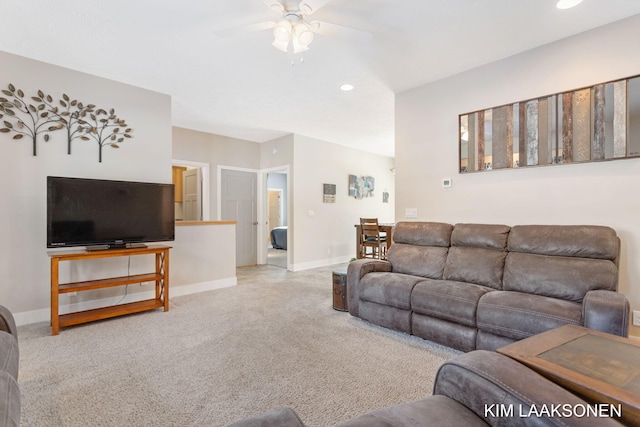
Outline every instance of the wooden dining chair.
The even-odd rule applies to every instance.
[[[360,236],[360,258],[367,258],[386,259],[386,250],[387,246],[386,241],[386,236],[381,235],[377,218],[360,218],[360,227],[361,231]]]

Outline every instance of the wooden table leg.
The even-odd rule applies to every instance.
[[[51,279],[50,277],[51,284],[51,321],[52,335],[58,335],[59,331],[59,272],[59,264],[57,258],[51,258]]]
[[[166,250],[164,256],[164,268],[163,266],[164,274],[164,281],[163,279],[164,287],[164,312],[169,311],[169,252],[170,251]]]

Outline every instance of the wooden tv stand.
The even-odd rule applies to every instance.
[[[51,321],[52,335],[58,335],[60,327],[69,326],[122,315],[150,310],[163,307],[165,312],[169,310],[169,252],[170,246],[160,245],[151,245],[143,248],[130,248],[89,251],[84,250],[68,251],[51,251],[47,253],[51,259]],[[72,261],[125,256],[144,255],[155,254],[155,271],[149,273],[69,283],[59,283],[59,261]],[[155,298],[146,300],[59,315],[59,294],[91,290],[145,282],[155,281]]]

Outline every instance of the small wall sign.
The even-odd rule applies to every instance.
[[[323,184],[323,202],[326,203],[335,203],[336,201],[336,185],[334,184],[325,184],[327,183]]]

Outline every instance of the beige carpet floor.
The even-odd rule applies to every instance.
[[[287,250],[280,249],[276,249],[269,247],[267,251],[267,264],[270,265],[277,266],[283,268],[287,268]]]
[[[51,336],[48,322],[19,327],[20,355],[20,375],[23,426],[224,426],[234,421],[282,406],[293,407],[309,426],[327,426],[353,417],[366,411],[430,395],[438,365],[459,352],[423,340],[377,327],[332,308],[331,267],[293,273],[272,265],[238,269],[238,286],[171,299],[170,312],[153,311],[62,329],[59,336]]]

